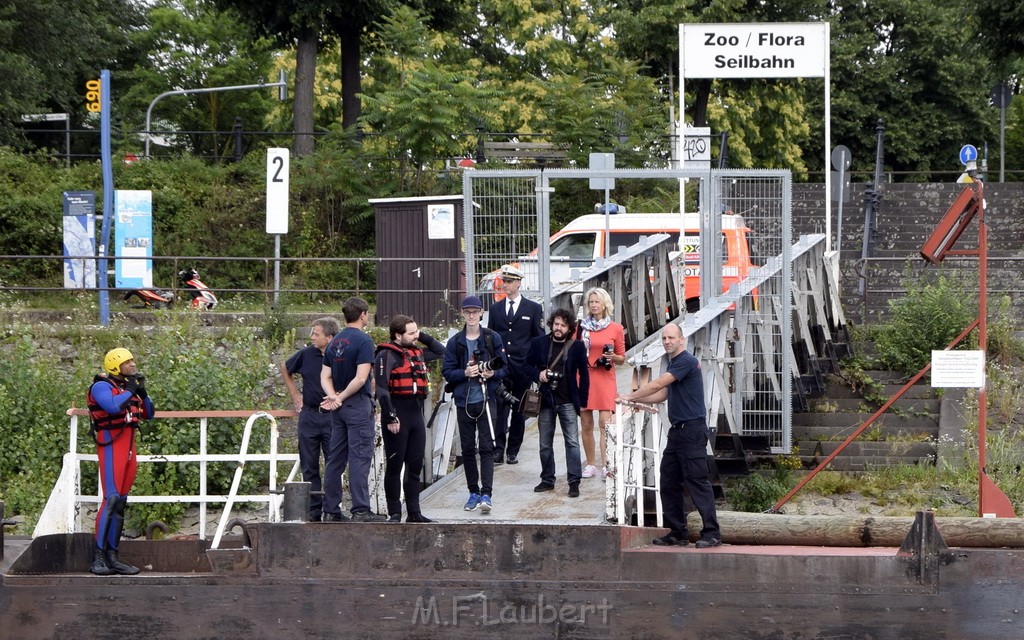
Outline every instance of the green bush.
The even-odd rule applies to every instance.
[[[791,475],[788,470],[779,468],[768,474],[755,472],[737,481],[728,491],[728,498],[733,510],[747,512],[765,512],[770,508],[791,489]]]
[[[943,349],[977,317],[977,308],[972,295],[965,295],[971,288],[951,277],[940,275],[934,283],[916,279],[908,279],[905,283],[907,297],[889,301],[890,311],[889,323],[877,334],[876,352],[880,361],[890,368],[909,374],[915,374],[931,360],[931,351]]]
[[[113,346],[125,346],[134,354],[157,410],[230,410],[287,408],[281,397],[272,393],[276,385],[275,351],[282,345],[257,336],[255,330],[239,327],[217,332],[201,327],[197,316],[181,310],[156,313],[157,330],[129,331],[117,328],[65,331],[60,337],[48,336],[41,327],[12,326],[0,342],[0,351],[8,364],[7,375],[0,377],[0,439],[4,444],[4,456],[0,456],[0,485],[9,515],[25,515],[28,531],[33,527],[61,469],[62,456],[67,450],[68,406],[84,406],[88,388],[105,352]],[[141,427],[137,442],[138,454],[182,454],[198,452],[199,419],[149,420]],[[140,465],[133,494],[195,494],[198,490],[199,465],[195,463],[157,463]],[[207,444],[209,453],[238,453],[244,422],[238,419],[209,419]],[[130,528],[139,528],[154,520],[176,524],[185,509],[183,505],[135,503],[128,512]],[[208,471],[208,493],[228,493],[235,467],[234,462],[211,464]],[[253,493],[266,478],[268,465],[248,463],[240,493]],[[260,420],[250,440],[250,452],[268,451],[269,424]],[[87,419],[79,420],[78,452],[95,451]],[[82,464],[83,493],[96,492],[95,465]]]

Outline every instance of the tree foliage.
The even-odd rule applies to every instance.
[[[956,150],[969,141],[978,144],[993,139],[995,112],[988,107],[988,93],[993,80],[984,61],[989,58],[976,37],[981,26],[966,5],[932,0],[879,0],[855,1],[835,0],[832,4],[832,135],[834,143],[847,145],[852,150],[853,170],[870,170],[874,166],[876,122],[881,118],[885,124],[885,163],[888,169],[903,171],[958,170]],[[812,138],[822,139],[822,120],[812,121]],[[819,96],[813,98],[812,112],[821,113],[824,107]],[[820,171],[823,161],[811,164]]]
[[[118,97],[117,113],[122,114],[126,125],[142,130],[146,111],[154,98],[165,91],[197,89],[257,84],[267,81],[271,68],[272,44],[264,38],[253,39],[234,12],[220,12],[203,0],[158,0],[148,9],[149,28],[136,34],[135,40],[149,52],[149,64],[134,68],[124,79],[118,78],[118,87],[125,87]],[[197,132],[232,130],[237,118],[247,130],[262,129],[277,92],[265,89],[225,91],[168,96],[155,105],[151,127],[156,132],[167,128],[160,123],[173,123],[173,129]],[[227,138],[218,140],[208,135],[186,134],[171,137],[174,146],[182,147],[197,155],[216,157],[226,155]],[[159,148],[151,145],[154,154]]]
[[[71,3],[54,0],[8,0],[0,6],[0,58],[4,71],[4,82],[0,84],[0,145],[20,142],[18,123],[23,114],[57,112],[71,114],[73,122],[81,123],[87,115],[84,107],[85,81],[97,78],[102,69],[119,71],[139,64],[144,52],[132,46],[131,33],[144,25],[144,18],[137,4],[131,0],[87,0]]]

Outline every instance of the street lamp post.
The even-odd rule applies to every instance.
[[[150,141],[151,137],[150,127],[152,110],[157,102],[165,97],[173,95],[183,95],[224,91],[257,89],[269,87],[279,87],[279,100],[283,101],[286,97],[286,72],[281,69],[278,82],[231,86],[169,91],[158,95],[150,104],[147,110],[145,125],[145,147],[144,158],[149,158]]]

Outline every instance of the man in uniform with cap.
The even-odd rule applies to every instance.
[[[489,310],[488,327],[501,337],[507,353],[509,392],[520,400],[531,383],[525,371],[530,340],[544,334],[542,323],[543,311],[541,305],[522,296],[520,290],[524,274],[521,270],[510,265],[503,265],[500,272],[505,299],[492,304]],[[516,464],[518,453],[524,439],[525,419],[518,405],[514,406],[502,403],[495,435],[494,464]]]

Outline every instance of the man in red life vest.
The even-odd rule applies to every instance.
[[[144,376],[138,374],[133,355],[125,348],[115,348],[105,355],[103,365],[104,372],[96,376],[88,392],[87,399],[97,451],[103,498],[96,519],[96,545],[90,571],[98,575],[122,574],[133,575],[139,573],[139,568],[119,560],[117,551],[123,527],[127,497],[135,478],[137,466],[135,443],[135,432],[140,420],[153,418],[154,407],[146,389]]]
[[[426,362],[442,358],[445,352],[444,346],[430,335],[421,332],[413,319],[405,315],[395,315],[391,321],[389,329],[390,341],[379,345],[375,356],[374,373],[377,399],[382,411],[382,434],[387,463],[384,480],[385,491],[390,521],[400,522],[402,510],[401,501],[403,487],[407,509],[407,522],[422,523],[432,522],[420,510],[421,475],[424,462],[426,435],[423,407],[429,391],[428,375]],[[419,348],[418,342],[426,346],[427,352]]]

